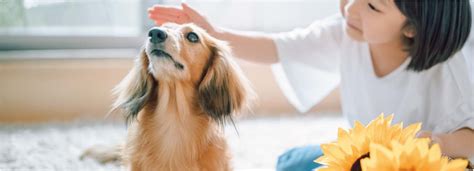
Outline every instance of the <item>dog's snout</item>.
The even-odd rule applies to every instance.
[[[159,28],[152,28],[151,30],[150,28],[149,34],[148,36],[150,37],[150,41],[153,43],[161,43],[165,41],[167,37],[167,36],[166,32],[162,30]]]

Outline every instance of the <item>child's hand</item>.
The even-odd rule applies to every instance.
[[[440,145],[441,150],[443,150],[443,145],[444,145],[442,140],[442,136],[437,134],[432,134],[431,132],[425,131],[421,131],[417,134],[417,138],[430,138],[432,142],[433,145],[435,143]]]
[[[457,158],[471,158],[471,163],[474,156],[474,146],[472,143],[474,139],[474,131],[469,129],[462,129],[450,134],[434,134],[430,132],[424,131],[420,131],[417,135],[418,138],[430,138],[432,141],[432,143],[437,143],[440,147],[443,154],[450,157]],[[474,166],[472,163],[469,165],[472,169]]]
[[[205,17],[195,10],[183,2],[181,5],[182,8],[170,6],[159,5],[155,5],[148,9],[149,18],[155,21],[155,24],[160,25],[167,22],[171,22],[179,24],[189,23],[193,23],[199,26],[207,31],[207,32],[212,34],[215,30],[214,28],[208,21]]]

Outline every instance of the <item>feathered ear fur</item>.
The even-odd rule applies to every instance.
[[[156,89],[157,83],[153,77],[148,70],[149,60],[143,47],[138,57],[135,61],[135,65],[127,75],[114,89],[114,94],[119,95],[113,106],[112,112],[119,110],[125,115],[127,123],[129,123],[136,118],[138,114],[146,105],[150,101],[152,97],[156,97]]]
[[[202,110],[217,122],[222,125],[228,119],[232,120],[232,114],[240,112],[242,109],[246,108],[249,98],[253,96],[253,92],[250,85],[249,81],[244,77],[242,72],[236,63],[232,60],[230,48],[226,43],[218,40],[214,40],[210,43],[211,49],[211,55],[208,63],[205,69],[200,83],[198,89],[198,94],[199,104]]]

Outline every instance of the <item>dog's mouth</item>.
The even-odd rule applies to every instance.
[[[151,54],[152,55],[158,57],[162,57],[170,59],[174,64],[177,69],[182,70],[184,69],[184,65],[180,63],[173,59],[173,57],[168,53],[160,49],[154,49],[150,52]]]
[[[171,55],[168,53],[160,49],[153,49],[150,53],[155,56],[158,57],[166,57],[172,59],[173,59]]]

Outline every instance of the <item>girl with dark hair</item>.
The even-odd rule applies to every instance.
[[[277,34],[251,33],[235,31],[218,27],[212,24],[202,15],[184,3],[181,8],[156,5],[149,9],[149,17],[159,25],[165,22],[186,23],[193,23],[204,28],[213,36],[229,42],[233,49],[236,57],[250,61],[268,64],[281,63],[273,68],[274,73],[285,94],[296,108],[303,112],[307,111],[338,85],[341,85],[341,94],[343,114],[352,123],[357,120],[365,124],[382,113],[394,113],[394,123],[402,122],[406,125],[418,122],[424,123],[419,137],[428,137],[440,144],[443,154],[455,158],[459,157],[474,159],[474,88],[473,71],[474,41],[468,38],[471,31],[472,17],[469,0],[340,0],[341,14],[318,21],[305,28]],[[320,166],[312,161],[322,154],[319,146],[308,146],[291,149],[280,157],[277,164],[277,170],[310,170]]]

